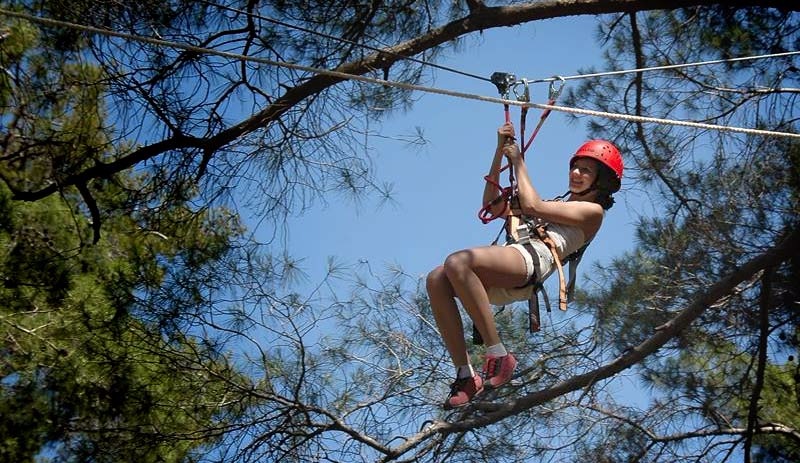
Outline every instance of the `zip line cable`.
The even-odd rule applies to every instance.
[[[563,112],[567,113],[646,123],[655,123],[704,129],[741,133],[753,135],[785,137],[800,139],[800,133],[782,132],[694,122],[632,115],[526,102],[466,93],[393,81],[290,63],[232,53],[152,38],[117,32],[79,24],[72,23],[15,12],[0,8],[0,14],[51,26],[64,27],[119,38],[198,53],[276,66],[344,79],[394,87],[408,90],[445,95],[465,99]]]
[[[529,83],[538,83],[551,82],[559,80],[569,80],[617,75],[638,72],[675,69],[687,67],[695,67],[708,65],[729,63],[743,61],[799,55],[800,51],[785,52],[752,56],[740,57],[705,61],[688,63],[665,65],[625,70],[608,71],[568,76],[562,76],[545,78],[532,80],[528,80]]]
[[[329,39],[363,48],[372,51],[417,63],[421,65],[435,68],[488,82],[492,82],[489,78],[456,69],[430,62],[380,48],[366,44],[353,41],[342,37],[338,37],[328,34],[292,24],[283,21],[224,5],[218,4],[208,0],[200,0],[202,3],[219,8],[245,15],[249,17],[260,19],[281,26]]]

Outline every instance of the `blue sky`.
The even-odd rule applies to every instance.
[[[412,109],[371,127],[384,137],[372,137],[370,148],[379,181],[392,182],[394,203],[380,205],[373,197],[356,206],[349,199],[332,197],[326,207],[316,207],[288,221],[288,250],[307,277],[305,288],[315,288],[326,274],[328,259],[334,257],[337,263],[364,271],[363,262],[368,262],[372,271],[383,275],[386,269],[398,267],[424,284],[425,275],[455,250],[491,243],[503,224],[498,220],[484,226],[478,219],[484,181],[495,148],[497,127],[504,122],[503,105],[421,92]],[[543,21],[528,25],[485,31],[481,36],[468,38],[458,52],[451,52],[437,63],[487,78],[495,71],[511,72],[519,78],[535,79],[559,75],[577,75],[581,69],[605,70],[601,51],[594,38],[597,28],[596,18],[586,16]],[[526,155],[533,184],[544,198],[555,197],[567,190],[569,158],[587,138],[585,117],[569,124],[564,113],[552,112]],[[651,210],[644,194],[623,178],[622,191],[615,195],[616,203],[605,217],[603,227],[586,253],[578,273],[578,287],[590,288],[589,273],[595,262],[605,262],[633,248],[635,218]],[[497,97],[497,89],[489,82],[438,70],[431,86],[466,93]],[[625,404],[643,406],[649,401],[632,371],[620,375],[603,390]],[[562,312],[556,309],[544,315],[543,330],[554,329],[559,323],[575,319],[576,311]],[[390,138],[415,133],[419,127],[428,142],[422,149]],[[546,103],[547,83],[531,86],[531,102]],[[533,109],[528,114],[527,133],[534,129],[541,112]],[[557,296],[557,277],[550,278],[546,285],[551,301]],[[519,108],[511,108],[513,122],[519,124]],[[577,81],[568,81],[566,85],[577,85]],[[347,287],[337,289],[347,294]]]
[[[401,266],[408,274],[423,276],[450,253],[462,248],[491,243],[501,227],[499,220],[485,226],[477,218],[485,176],[495,147],[495,130],[503,121],[503,105],[419,92],[417,101],[409,112],[394,114],[380,126],[372,123],[372,129],[389,138],[372,137],[370,148],[378,178],[393,184],[394,203],[380,205],[372,198],[357,206],[347,200],[332,199],[326,207],[317,207],[290,221],[290,250],[293,256],[304,259],[301,266],[313,284],[323,275],[328,257],[334,257],[345,265],[367,260],[375,271],[390,266]],[[603,71],[602,53],[594,38],[597,27],[596,18],[586,16],[543,21],[516,27],[489,30],[478,36],[468,38],[458,52],[453,51],[436,63],[488,78],[495,71],[511,72],[519,78],[535,79],[557,75],[573,75],[590,66]],[[554,197],[567,189],[567,163],[572,153],[587,137],[583,122],[569,124],[564,113],[552,112],[526,155],[534,187],[545,197]],[[605,261],[631,247],[636,197],[623,183],[623,189],[581,266],[581,273],[586,272],[594,261]],[[436,69],[435,80],[430,86],[461,92],[497,97],[497,90],[492,83]],[[420,149],[390,138],[416,132],[419,127],[428,143]],[[531,101],[546,103],[548,84],[532,84]],[[533,109],[528,114],[528,135],[538,121],[540,111]],[[512,107],[512,121],[519,126],[519,108]],[[566,86],[577,85],[577,81],[567,81]]]

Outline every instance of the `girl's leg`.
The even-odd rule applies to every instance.
[[[464,336],[462,319],[455,300],[455,293],[448,279],[443,266],[439,266],[429,274],[426,282],[434,317],[446,347],[456,368],[456,379],[451,385],[449,394],[443,404],[444,409],[448,410],[468,404],[472,398],[483,390],[483,381],[481,376],[476,374],[470,363]]]
[[[459,251],[448,256],[443,266],[437,267],[427,276],[427,288],[433,313],[446,347],[455,365],[466,365],[469,361],[463,333],[463,323],[454,298],[458,297],[486,343],[491,346],[500,342],[486,290],[490,286],[510,288],[522,285],[527,281],[527,273],[524,260],[516,249],[500,246],[490,246]]]
[[[426,282],[433,313],[441,335],[455,366],[470,371],[466,376],[458,375],[451,387],[451,391],[443,406],[448,409],[465,405],[484,389],[484,379],[472,372],[463,331],[463,323],[454,297],[458,297],[488,345],[498,347],[500,342],[486,290],[487,286],[514,287],[527,282],[527,273],[524,259],[516,249],[496,246],[459,251],[447,257],[443,266],[438,267],[429,274]],[[490,387],[497,387],[510,379],[517,362],[511,354],[504,357],[487,357],[487,364],[484,373]]]
[[[487,346],[497,345],[500,341],[486,289],[488,287],[512,288],[526,284],[528,277],[525,262],[521,254],[515,248],[500,246],[488,246],[459,251],[448,256],[443,267],[444,271],[451,286],[483,338]]]
[[[442,265],[429,272],[426,283],[434,318],[446,347],[455,366],[460,366],[469,364],[469,359],[463,333],[463,322],[455,300],[455,294]]]

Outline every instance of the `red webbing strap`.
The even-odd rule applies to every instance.
[[[501,167],[497,175],[508,169],[509,171],[509,180],[510,186],[506,187],[502,187],[499,183],[490,178],[489,175],[484,176],[484,180],[494,186],[500,193],[491,201],[485,204],[478,212],[478,218],[484,225],[496,219],[505,215],[508,209],[508,204],[514,192],[515,182],[513,166],[509,163]],[[506,201],[506,205],[500,213],[496,214],[492,214],[491,209],[502,201]],[[510,113],[509,104],[504,104],[504,116],[506,124],[510,122]]]
[[[532,134],[530,138],[524,145],[522,149],[522,153],[524,154],[532,143],[542,126],[544,122],[551,112],[551,109],[545,109],[542,113],[540,117],[539,121]],[[551,106],[557,101],[552,97],[546,105]],[[522,139],[524,140],[524,136]]]
[[[521,108],[520,119],[520,138],[521,142],[525,142],[525,133],[527,114],[528,109],[525,105]],[[524,158],[528,143],[522,143],[520,148],[522,157]]]
[[[495,198],[486,204],[479,210],[478,215],[479,220],[483,223],[486,224],[504,215],[508,208],[508,202],[512,194],[511,187],[501,187],[495,182],[486,176],[485,180],[490,183],[495,185],[502,192]],[[506,202],[506,205],[500,213],[496,214],[492,214],[491,209],[501,202]]]
[[[494,180],[488,175],[484,176],[484,180],[495,187],[499,192],[498,196],[484,205],[478,212],[478,218],[483,224],[487,224],[492,221],[500,217],[504,216],[508,209],[508,204],[513,194],[514,188],[514,179],[513,168],[510,164],[506,164],[499,170],[498,175],[508,168],[509,174],[510,187],[504,187]],[[502,201],[503,201],[507,204],[498,214],[492,214],[491,209]],[[508,104],[504,104],[504,115],[506,123],[510,122],[510,112]]]

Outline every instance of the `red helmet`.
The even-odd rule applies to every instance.
[[[623,161],[620,153],[616,146],[607,140],[591,140],[581,145],[570,160],[570,166],[576,158],[584,157],[594,159],[606,166],[616,175],[616,180],[620,183],[623,173]]]

